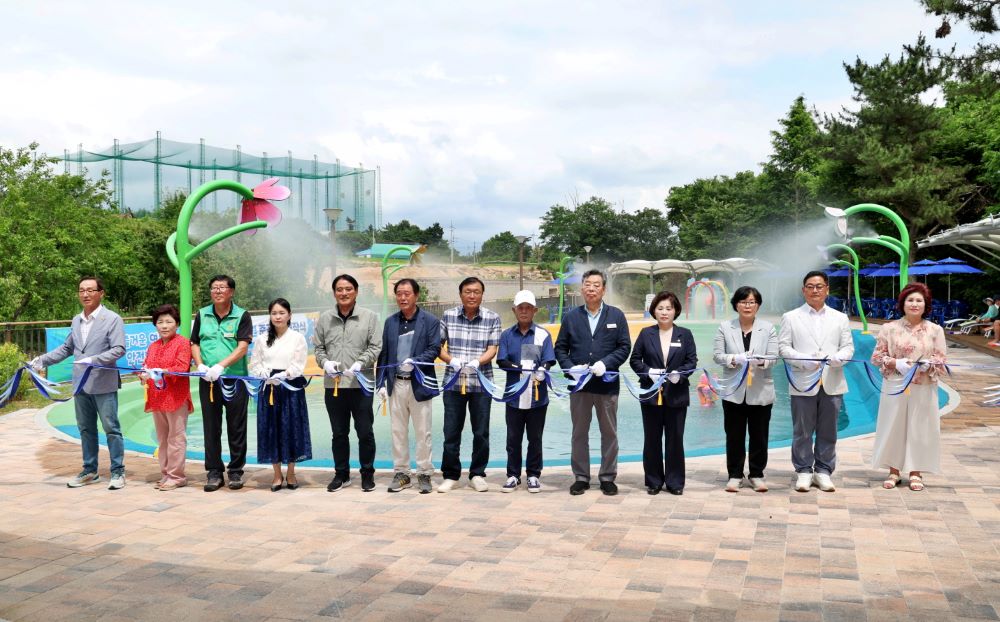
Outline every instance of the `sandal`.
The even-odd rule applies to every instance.
[[[899,474],[895,473],[890,473],[888,477],[884,481],[882,485],[884,489],[893,489],[897,487],[901,479]]]
[[[912,491],[920,491],[924,490],[924,484],[921,476],[917,475],[910,475],[909,478],[909,489]]]

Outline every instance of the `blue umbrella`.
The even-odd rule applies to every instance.
[[[983,271],[968,265],[967,263],[954,259],[950,258],[948,259],[939,261],[937,265],[927,267],[925,274],[939,274],[948,275],[948,300],[951,300],[950,293],[950,276],[953,274],[983,274]]]
[[[847,277],[851,275],[852,271],[847,268],[842,268],[837,270],[831,270],[827,271],[827,277]]]
[[[859,275],[864,276],[869,276],[871,272],[873,272],[883,267],[879,264],[873,263],[865,266],[861,268],[858,272]]]

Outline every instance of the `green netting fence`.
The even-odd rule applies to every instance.
[[[292,197],[280,207],[286,217],[300,217],[321,232],[329,229],[329,221],[324,209],[333,208],[342,210],[336,224],[338,230],[364,230],[371,226],[377,229],[382,225],[381,209],[380,169],[344,166],[337,160],[332,163],[320,161],[315,155],[310,159],[295,158],[290,150],[284,155],[245,153],[239,145],[232,149],[206,145],[204,139],[197,143],[164,140],[158,131],[155,138],[138,142],[122,144],[116,139],[111,147],[99,150],[84,150],[82,143],[75,152],[65,151],[62,159],[67,174],[75,164],[77,174],[99,175],[105,169],[111,174],[114,199],[120,210],[144,211],[159,207],[164,197],[179,190],[189,193],[203,183],[218,179],[232,179],[250,187],[269,177],[279,177],[292,191]],[[237,207],[240,199],[236,194],[212,193],[205,207],[218,211]],[[106,166],[93,170],[85,164],[109,162]]]

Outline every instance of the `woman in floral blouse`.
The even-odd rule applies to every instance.
[[[905,316],[881,327],[872,359],[873,364],[879,365],[885,380],[896,381],[885,384],[879,408],[872,462],[875,468],[889,468],[889,474],[882,486],[890,490],[898,485],[903,470],[909,472],[909,489],[916,491],[925,489],[921,473],[940,471],[940,424],[938,412],[937,379],[944,372],[947,353],[944,334],[941,327],[926,320],[932,308],[932,298],[929,289],[921,283],[912,283],[902,289],[896,306]],[[902,379],[915,364],[918,368],[908,389],[897,395],[887,394],[900,390]]]
[[[146,372],[139,376],[147,386],[145,412],[152,412],[159,445],[158,454],[162,477],[153,487],[165,491],[186,485],[187,481],[184,473],[186,452],[186,426],[189,414],[193,411],[189,377],[166,375],[162,377],[162,385],[159,389]],[[191,364],[191,345],[188,339],[177,333],[179,322],[179,312],[175,306],[166,304],[159,307],[153,312],[152,319],[160,338],[149,345],[143,366],[145,370],[189,372]]]

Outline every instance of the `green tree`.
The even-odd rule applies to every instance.
[[[768,217],[771,213],[766,204],[764,186],[759,175],[745,170],[732,177],[720,176],[707,179],[698,179],[686,185],[670,188],[666,202],[667,220],[677,231],[677,253],[680,259],[713,258],[719,259],[752,253],[766,236],[762,235],[763,229],[776,226]]]
[[[498,261],[519,261],[519,256],[520,244],[515,237],[510,231],[505,231],[496,234],[483,242],[480,253],[481,259],[485,261],[497,260]],[[526,259],[530,260],[527,250],[526,251]]]
[[[1000,31],[1000,0],[919,0],[927,13],[941,17],[942,21],[934,34],[937,39],[946,39],[952,32],[952,23],[963,23],[980,36],[971,51],[959,51],[955,45],[945,50],[938,49],[932,50],[928,47],[914,46],[908,50],[915,54],[943,60],[947,69],[963,80],[973,82],[986,75],[995,83],[1000,81],[1000,49],[995,38],[989,38]]]
[[[870,64],[858,59],[844,66],[853,88],[857,108],[825,119],[830,142],[827,187],[851,197],[854,202],[876,202],[895,210],[906,222],[912,240],[940,225],[955,223],[956,208],[971,189],[965,178],[967,167],[964,163],[941,156],[939,152],[943,137],[942,126],[947,113],[940,108],[922,101],[921,97],[931,89],[943,83],[945,70],[928,59],[926,42],[921,39],[917,45],[924,53],[903,52],[895,61],[887,55],[878,63]],[[886,226],[877,219],[872,221],[877,228]]]
[[[786,117],[779,120],[780,131],[771,131],[773,153],[763,167],[764,174],[760,179],[762,185],[775,209],[773,215],[781,221],[790,220],[793,232],[797,233],[803,221],[813,219],[817,213],[816,192],[823,150],[820,144],[820,131],[812,115],[806,108],[804,96],[799,95],[794,101]]]
[[[110,205],[110,195],[106,178],[94,183],[80,176],[53,174],[54,160],[35,156],[36,143],[28,147],[11,150],[0,147],[0,285],[4,294],[0,299],[0,318],[9,321],[68,317],[77,311],[76,283],[79,276],[89,273],[99,274],[104,266],[100,249],[107,230],[117,218]]]

